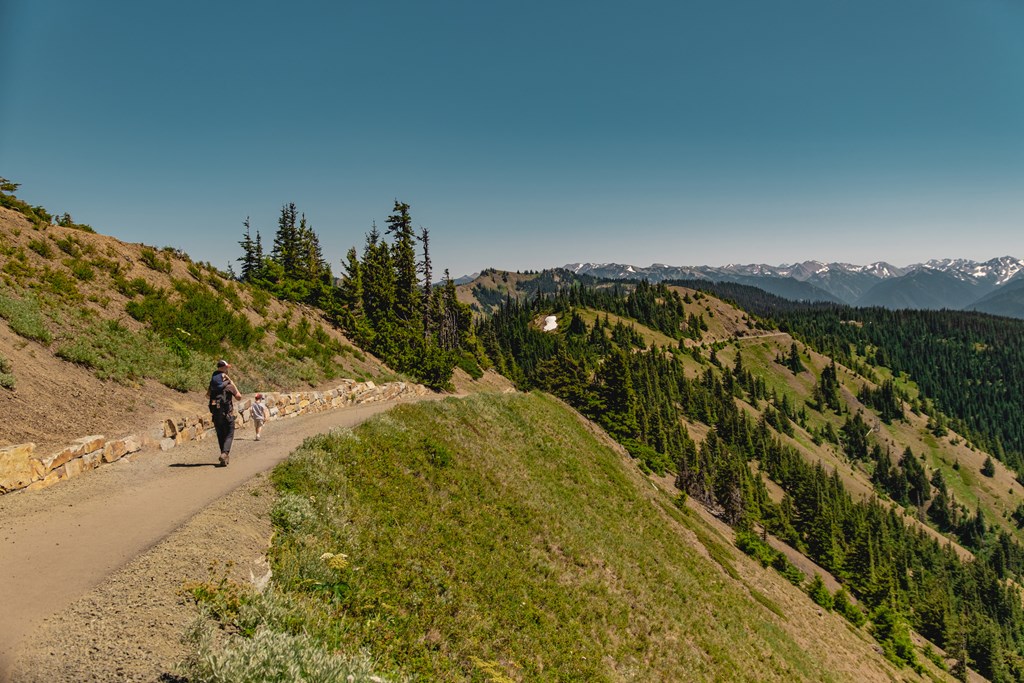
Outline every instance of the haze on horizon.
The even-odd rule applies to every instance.
[[[361,247],[372,222],[382,226],[396,198],[410,204],[415,225],[430,227],[435,272],[448,267],[454,277],[492,267],[523,271],[580,262],[687,265],[778,264],[808,260],[907,265],[938,258],[1024,257],[1024,5],[1008,0],[966,3],[955,0],[837,3],[794,0],[785,6],[748,0],[698,2],[432,3],[239,3],[157,5],[122,1],[7,0],[0,9],[0,175],[22,184],[19,197],[74,217],[122,240],[174,246],[223,268],[234,263],[246,215],[270,244],[281,204],[294,201],[309,218],[335,271],[349,246]]]

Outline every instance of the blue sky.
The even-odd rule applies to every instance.
[[[450,268],[453,277],[485,268],[535,269],[579,261],[685,265],[818,260],[907,264],[932,258],[1024,256],[1024,8],[1019,0],[729,0],[634,2],[423,2],[133,2],[52,0],[0,0],[0,175],[22,184],[19,195],[123,240],[177,248],[222,267],[234,262],[246,215],[270,242],[282,203],[295,202],[312,223],[335,270],[350,245],[360,247],[373,220],[382,226],[396,198],[410,204],[415,225],[429,227],[435,270]]]

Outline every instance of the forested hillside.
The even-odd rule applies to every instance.
[[[951,420],[919,397],[917,387],[888,373],[877,350],[828,358],[804,348],[792,337],[696,290],[639,283],[600,290],[572,285],[551,296],[506,301],[494,316],[480,320],[477,333],[499,368],[523,387],[552,392],[604,426],[650,471],[672,473],[679,488],[711,508],[735,528],[742,548],[802,582],[766,540],[781,539],[831,573],[857,601],[820,597],[821,604],[841,610],[856,625],[869,617],[873,632],[891,658],[916,667],[921,653],[909,646],[908,626],[947,651],[954,674],[964,679],[968,664],[992,680],[1019,680],[1024,674],[1024,615],[1017,585],[1024,571],[1024,550],[1015,520],[1023,489],[1003,472],[997,476],[1011,487],[1000,493],[983,481],[996,475],[996,464],[946,426]],[[558,330],[544,333],[539,323],[550,314],[559,317]],[[965,477],[968,462],[979,468]],[[937,337],[928,344],[950,344]]]
[[[915,381],[924,397],[930,399],[938,410],[952,418],[951,425],[1019,473],[1024,469],[1024,321],[968,311],[938,311],[892,310],[790,302],[753,289],[735,285],[685,282],[728,297],[746,310],[801,338],[818,350],[852,367],[860,363],[891,369],[896,374],[904,373]]]

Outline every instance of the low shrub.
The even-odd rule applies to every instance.
[[[132,385],[146,378],[151,378],[179,391],[198,390],[206,386],[206,378],[211,361],[209,356],[188,353],[184,356],[175,353],[165,340],[150,332],[136,333],[116,321],[98,321],[88,325],[59,347],[56,352],[59,357],[92,369],[98,378]]]
[[[335,652],[329,652],[307,635],[292,635],[264,627],[259,628],[251,638],[238,635],[230,637],[220,645],[216,645],[209,626],[195,630],[190,639],[195,645],[197,651],[185,664],[181,673],[190,681],[197,683],[262,683],[268,681],[301,681],[318,682],[349,681],[353,683],[368,681],[383,683],[387,680],[376,674],[372,658],[364,652],[354,657]]]
[[[159,272],[170,273],[171,269],[171,263],[169,255],[165,253],[159,254],[153,249],[149,247],[143,247],[140,253],[140,260],[151,269]]]
[[[81,301],[83,297],[77,286],[77,281],[62,270],[47,268],[44,273],[41,279],[41,283],[43,291],[48,291],[67,301]]]
[[[94,279],[95,275],[95,271],[89,263],[80,259],[73,259],[64,263],[76,278],[83,281],[90,281]]]
[[[193,282],[175,281],[174,286],[176,297],[165,290],[147,290],[142,300],[129,301],[125,311],[134,318],[147,324],[157,334],[165,338],[184,336],[191,350],[216,355],[222,352],[227,341],[236,348],[248,349],[262,338],[263,333],[249,322],[244,314],[231,312],[220,297],[202,285]]]
[[[15,389],[15,379],[12,370],[12,363],[5,357],[0,354],[0,387],[10,390]]]
[[[34,239],[29,241],[28,245],[30,249],[45,259],[52,259],[55,253],[53,248],[48,240],[44,238],[40,239]]]
[[[50,343],[54,337],[47,328],[38,302],[35,298],[28,296],[19,299],[0,294],[0,317],[6,319],[12,330],[20,336],[46,344]]]

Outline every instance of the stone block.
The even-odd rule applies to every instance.
[[[26,491],[33,491],[47,488],[67,477],[63,468],[59,468],[49,473],[46,477],[45,477],[33,483],[26,488]]]
[[[116,461],[128,453],[127,443],[125,439],[118,439],[107,442],[102,452],[102,461],[108,463]]]
[[[130,454],[139,451],[144,447],[146,439],[145,435],[132,435],[124,439],[126,454]]]
[[[176,444],[176,440],[172,438],[165,438],[160,441],[159,446],[162,451],[168,451],[174,448]]]
[[[84,445],[80,443],[76,443],[65,447],[58,451],[50,455],[40,459],[47,473],[67,462],[84,454]]]
[[[87,469],[86,464],[82,458],[76,458],[63,465],[68,479],[74,478],[78,476]]]
[[[0,491],[9,491],[23,488],[29,485],[36,479],[34,466],[31,461],[35,447],[35,443],[27,443],[0,449]]]
[[[178,431],[177,427],[174,421],[170,419],[166,419],[163,426],[162,435],[165,438],[172,438],[176,436]]]

